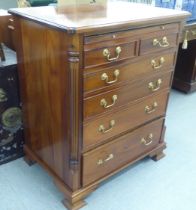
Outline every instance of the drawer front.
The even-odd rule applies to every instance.
[[[85,51],[84,56],[84,64],[85,68],[99,66],[101,65],[114,63],[114,62],[132,58],[138,55],[137,48],[137,41],[133,40],[128,43],[121,44],[109,46],[108,47],[106,43],[105,46],[105,47],[93,49],[94,50]]]
[[[178,33],[157,33],[148,35],[141,39],[140,54],[141,55],[142,55],[153,52],[165,49],[168,49],[173,47],[177,47],[178,39]]]
[[[108,139],[120,134],[126,131],[134,128],[140,125],[157,117],[164,115],[166,108],[168,96],[168,92],[164,92],[160,94],[152,96],[142,100],[135,104],[130,105],[125,108],[121,108],[121,110],[117,112],[110,114],[106,114],[102,117],[92,120],[87,123],[83,125],[83,150],[86,150],[90,148],[108,140]]]
[[[166,88],[169,88],[171,79],[172,72],[168,72],[166,73],[160,73],[147,79],[145,78],[138,80],[137,80],[126,86],[119,88],[91,97],[85,99],[84,102],[84,119],[94,116],[98,114],[101,114],[105,112],[110,111],[120,106],[122,106],[130,102],[152,94]]]
[[[153,73],[167,71],[173,68],[175,59],[176,52],[172,51],[164,51],[162,53],[141,58],[141,61],[140,59],[136,61],[131,63],[127,63],[127,62],[120,65],[116,65],[115,67],[110,67],[100,71],[87,74],[84,75],[84,90],[86,94],[87,94],[92,91],[104,89],[102,88],[110,89],[123,83],[125,83],[135,79],[139,79],[144,76],[149,75]]]
[[[155,33],[164,32],[170,31],[171,33],[174,32],[178,32],[179,30],[179,24],[177,23],[173,23],[171,24],[166,24],[158,26],[150,27],[139,29],[129,30],[118,32],[113,32],[104,34],[96,35],[85,36],[84,39],[84,43],[85,49],[92,49],[96,47],[94,46],[100,46],[100,43],[106,42],[107,40],[107,43],[111,43],[113,44],[117,42],[122,42],[124,39],[124,41],[132,37],[138,36],[137,37],[142,35],[143,37],[143,34]],[[99,45],[96,45],[97,44]]]
[[[97,149],[88,152],[83,155],[83,185],[89,184],[107,175],[133,160],[146,153],[153,149],[159,142],[161,138],[162,129],[163,125],[163,119],[158,120],[144,126],[113,141],[97,148]]]

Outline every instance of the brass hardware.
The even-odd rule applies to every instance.
[[[99,128],[99,132],[106,133],[112,130],[115,125],[115,120],[111,120],[110,123],[110,127],[107,129],[105,129],[104,125],[100,125]]]
[[[112,58],[110,58],[111,54],[109,50],[107,48],[103,50],[103,54],[107,59],[109,61],[114,61],[118,59],[122,50],[120,46],[118,46],[118,48],[117,46],[115,50],[116,54],[116,57]]]
[[[99,159],[97,163],[99,165],[105,164],[104,163],[109,161],[114,158],[114,155],[113,154],[109,154],[107,158],[105,159]]]
[[[6,96],[6,92],[1,88],[0,89],[0,102],[4,102],[8,100]]]
[[[116,69],[113,74],[115,78],[114,80],[110,81],[109,82],[109,78],[107,74],[105,73],[104,72],[101,76],[101,80],[105,81],[104,80],[106,81],[104,82],[108,84],[112,84],[116,82],[117,82],[119,74],[120,74],[120,71],[117,69]]]
[[[153,82],[150,82],[148,85],[148,87],[149,89],[154,92],[160,89],[162,81],[161,79],[158,79],[155,85]]]
[[[153,140],[153,135],[151,132],[146,139],[144,138],[141,139],[141,143],[142,143],[146,146],[150,146],[148,145],[152,144]]]
[[[10,22],[14,22],[14,21],[11,17],[9,20]]]
[[[102,100],[101,98],[100,105],[107,109],[108,108],[109,108],[115,105],[116,102],[118,97],[116,96],[118,95],[113,95],[112,98],[112,102],[113,100],[112,104],[108,105],[107,101],[105,101],[107,100],[103,98]]]
[[[21,126],[22,122],[22,113],[20,108],[16,107],[11,107],[13,108],[8,108],[2,115],[2,123],[5,127],[10,128],[14,128],[20,126]]]
[[[187,30],[186,29],[184,40],[182,44],[182,49],[187,49],[188,47],[188,35],[189,31]]]
[[[154,59],[151,61],[151,64],[154,69],[158,69],[162,67],[162,65],[165,61],[164,57],[161,57],[159,60],[158,65]]]
[[[167,37],[163,37],[161,41],[157,40],[159,39],[154,39],[153,42],[153,46],[155,46],[159,45],[161,47],[168,47],[170,45],[167,39]]]
[[[158,108],[158,103],[156,102],[155,101],[151,107],[147,106],[145,107],[145,111],[147,114],[154,113],[152,112],[156,111],[157,106]]]
[[[16,29],[13,27],[14,26],[8,25],[8,28],[12,30]]]

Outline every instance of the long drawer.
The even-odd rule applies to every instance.
[[[100,118],[96,118],[83,125],[83,150],[86,150],[96,145],[104,142],[109,139],[126,131],[134,128],[146,122],[156,118],[165,114],[168,96],[168,92],[166,90],[160,94],[151,96],[138,102],[138,103],[127,106],[127,108],[121,108],[118,112],[114,112],[109,114],[106,114]]]
[[[145,76],[148,76],[157,72],[165,72],[174,67],[175,57],[176,53],[174,50],[170,51],[164,51],[158,54],[151,55],[149,56],[145,56],[141,57],[133,62],[124,62],[123,64],[119,64],[114,66],[97,71],[92,70],[92,71],[89,70],[90,73],[86,74],[84,74],[84,90],[85,94],[98,90],[107,89],[111,89],[122,84],[129,82],[129,81],[139,79]]]
[[[111,91],[105,92],[95,96],[84,99],[84,119],[89,118],[98,114],[101,114],[105,112],[110,111],[118,107],[146,96],[153,94],[153,93],[170,87],[171,82],[171,78],[172,72],[167,72],[165,73],[161,73],[155,74],[152,76],[148,78],[143,78],[139,80],[137,80],[126,86],[120,88],[114,89]]]
[[[83,184],[84,186],[93,182],[107,175],[116,170],[120,167],[153,149],[159,142],[161,135],[163,124],[163,119],[158,120],[153,122],[142,127],[111,142],[97,148],[96,149],[86,153],[83,156]]]

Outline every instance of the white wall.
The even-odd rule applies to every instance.
[[[0,0],[0,9],[7,9],[17,7],[17,0]]]

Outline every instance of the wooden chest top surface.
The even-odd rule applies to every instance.
[[[54,7],[54,6],[31,8],[22,8],[12,9],[8,11],[12,14],[22,16],[29,19],[67,31],[70,33],[74,33],[91,32],[97,29],[111,28],[115,26],[123,27],[128,26],[131,28],[149,25],[153,25],[159,22],[167,22],[178,21],[185,18],[190,13],[183,11],[178,11],[169,9],[161,8],[157,8],[150,6],[146,5],[127,2],[112,2],[108,1],[106,5],[86,4],[74,4],[69,6],[63,7]]]

